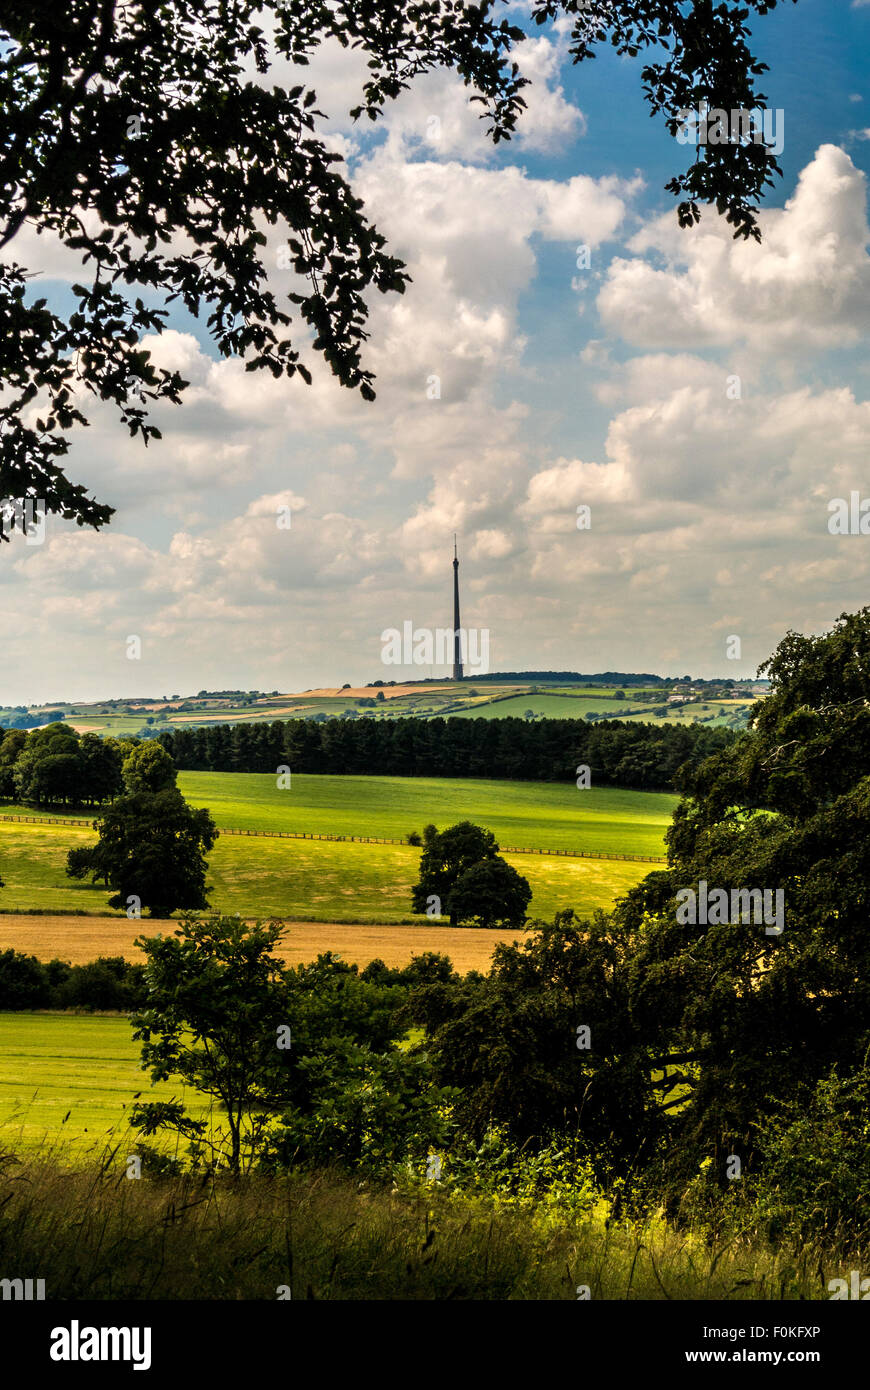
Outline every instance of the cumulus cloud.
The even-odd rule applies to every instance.
[[[863,486],[870,418],[860,366],[818,369],[831,346],[840,354],[866,331],[869,287],[864,177],[842,150],[824,145],[808,163],[785,206],[762,213],[763,244],[735,242],[712,215],[688,235],[668,216],[639,225],[640,180],[578,173],[563,179],[482,153],[449,83],[440,92],[446,142],[438,149],[417,133],[436,87],[410,98],[378,140],[355,147],[354,185],[414,278],[405,296],[373,297],[366,359],[378,373],[378,401],[368,406],[317,365],[312,388],[211,358],[193,333],[174,329],[147,342],[159,365],[178,370],[191,383],[184,406],[155,412],[165,439],[143,450],[98,403],[70,458],[70,471],[119,508],[113,526],[100,536],[50,519],[44,547],[8,547],[5,596],[9,611],[28,611],[28,628],[5,636],[7,669],[26,673],[16,698],[145,693],[235,684],[284,689],[372,679],[380,673],[380,631],[405,619],[441,626],[451,620],[452,533],[459,532],[464,620],[491,630],[493,666],[722,672],[726,635],[741,634],[745,658],[733,674],[750,673],[788,627],[817,629],[867,594],[870,564],[860,539],[829,535],[827,502]],[[575,245],[597,247],[605,274],[584,348],[570,287]],[[538,139],[564,121],[579,135],[583,121],[561,109],[554,45],[527,49],[554,103],[538,120]],[[556,344],[543,358],[525,308],[540,290]],[[546,284],[547,257],[566,250],[564,294]],[[126,659],[129,634],[143,638],[141,663]],[[609,248],[628,228],[632,237],[608,263]],[[591,509],[591,529],[576,527],[579,506]],[[276,524],[282,508],[290,508],[292,527]]]
[[[762,244],[734,239],[726,221],[709,216],[688,233],[677,229],[672,216],[657,219],[635,236],[629,245],[635,256],[614,258],[597,302],[606,328],[634,345],[693,348],[744,342],[778,352],[830,347],[857,342],[870,324],[870,268],[865,177],[841,148],[825,144],[801,173],[796,191],[783,208],[761,212]]]

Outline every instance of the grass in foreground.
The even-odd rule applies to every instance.
[[[236,1183],[198,1178],[128,1180],[112,1163],[65,1171],[48,1159],[22,1162],[7,1154],[0,1163],[0,1276],[45,1278],[47,1299],[274,1299],[287,1287],[294,1299],[495,1300],[575,1300],[584,1285],[593,1299],[826,1299],[826,1279],[841,1273],[836,1264],[824,1271],[817,1251],[808,1250],[797,1261],[742,1242],[715,1248],[689,1232],[675,1233],[657,1217],[643,1223],[607,1222],[603,1212],[561,1220],[543,1207],[503,1207],[429,1188],[423,1191],[361,1190],[355,1180],[327,1171],[271,1179],[255,1177]]]

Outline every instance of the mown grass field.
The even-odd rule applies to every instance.
[[[210,903],[213,910],[253,916],[352,922],[395,923],[413,920],[409,893],[416,878],[420,850],[406,846],[221,836],[209,858]],[[66,851],[93,842],[94,832],[87,827],[0,823],[0,863],[5,886],[0,892],[0,909],[37,909],[42,912],[79,911],[94,913],[107,910],[108,892],[101,886],[65,878]],[[560,908],[572,906],[582,914],[606,906],[655,866],[641,863],[507,855],[507,859],[528,879],[534,893],[530,913],[547,918]]]
[[[277,778],[267,774],[181,773],[178,786],[193,805],[209,807],[219,827],[400,838],[431,821],[441,828],[465,818],[493,829],[500,844],[544,849],[573,848],[604,854],[662,855],[664,836],[676,798],[668,795],[523,782],[295,775],[290,789],[278,789]],[[213,910],[302,919],[390,923],[411,920],[410,889],[416,878],[420,850],[405,844],[378,845],[221,835],[208,861]],[[95,838],[88,820],[79,826],[0,822],[0,870],[6,886],[0,892],[0,908],[36,908],[44,912],[105,910],[109,895],[102,886],[65,878],[66,851]],[[507,858],[529,880],[533,893],[530,913],[544,918],[569,905],[582,914],[606,906],[649,871],[651,865],[607,859],[570,859],[507,854]],[[6,805],[0,811],[17,815],[23,808]]]
[[[190,804],[209,807],[218,826],[331,834],[377,836],[402,839],[430,821],[441,829],[465,818],[488,827],[503,846],[662,855],[663,837],[678,800],[676,796],[603,787],[578,790],[573,782],[566,784],[495,780],[312,775],[292,774],[290,788],[281,790],[272,774],[181,772],[177,783]]]
[[[133,1041],[131,1025],[126,1017],[54,1014],[0,1013],[0,1149],[35,1150],[47,1142],[82,1156],[91,1150],[98,1155],[109,1141],[128,1145],[131,1133],[126,1119],[137,1092],[145,1099],[185,1098],[182,1085],[158,1084],[152,1088],[149,1075],[139,1067],[139,1045]]]
[[[579,790],[573,785],[520,781],[293,774],[290,788],[280,789],[273,774],[184,772],[178,775],[178,786],[191,805],[209,807],[218,827],[325,834],[358,835],[402,839],[431,821],[441,828],[467,818],[491,828],[501,845],[540,849],[580,849],[600,853],[662,855],[664,834],[678,800],[675,795],[604,787]],[[0,802],[0,815],[76,819],[89,826],[93,817],[79,811],[47,810]]]

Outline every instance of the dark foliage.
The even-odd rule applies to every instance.
[[[387,721],[296,720],[165,730],[158,737],[179,770],[273,772],[284,763],[298,773],[499,778],[574,782],[578,764],[590,766],[592,785],[616,785],[639,789],[674,790],[678,771],[685,763],[694,767],[735,740],[733,731],[702,726],[657,726],[611,720],[593,727],[582,720],[545,719],[532,723],[515,718],[489,720],[404,718]]]

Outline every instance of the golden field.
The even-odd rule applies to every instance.
[[[486,971],[496,942],[520,939],[523,933],[432,925],[360,925],[286,921],[286,937],[278,954],[290,964],[310,961],[324,951],[335,951],[348,961],[363,966],[376,957],[393,967],[408,964],[413,956],[430,950],[448,955],[460,974],[473,969]],[[46,961],[56,958],[80,965],[102,956],[123,956],[131,962],[142,957],[134,943],[136,937],[175,930],[175,922],[148,919],[130,920],[125,917],[82,916],[58,914],[0,914],[0,950],[12,948]]]

